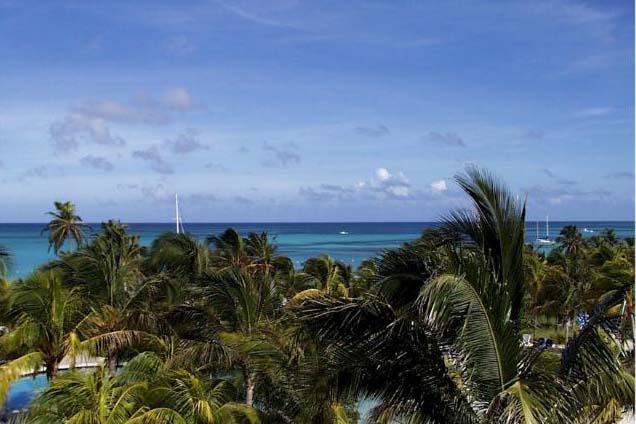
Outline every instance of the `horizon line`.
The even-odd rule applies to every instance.
[[[402,221],[394,221],[390,220],[384,221],[352,221],[344,220],[342,221],[194,221],[186,223],[186,225],[215,224],[215,225],[232,224],[331,224],[418,224],[420,223],[429,224],[442,223],[438,220],[430,221],[412,221],[408,220]],[[627,220],[576,220],[559,219],[549,221],[553,223],[636,223],[635,219]],[[45,225],[49,221],[17,221],[15,222],[0,222],[0,225]],[[116,219],[125,224],[167,224],[174,225],[174,221],[128,221]],[[108,221],[81,221],[85,224],[100,224]],[[527,220],[524,222],[544,222],[543,218],[542,219]]]

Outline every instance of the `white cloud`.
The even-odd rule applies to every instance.
[[[62,167],[54,165],[48,165],[44,164],[28,169],[19,176],[17,180],[20,181],[25,181],[29,179],[37,178],[42,179],[48,179],[58,177],[62,177],[66,175],[64,170]]]
[[[281,145],[274,145],[264,141],[263,150],[267,152],[271,152],[271,156],[262,161],[262,165],[268,167],[296,165],[301,162],[301,157],[296,143],[292,142],[285,143]]]
[[[101,119],[110,123],[154,125],[160,125],[168,123],[172,120],[174,111],[186,111],[193,108],[195,103],[189,92],[182,88],[172,88],[165,91],[160,99],[147,93],[140,93],[134,98],[125,102],[109,99],[105,99],[87,102],[73,108],[71,113],[89,118]]]
[[[439,192],[445,191],[448,189],[447,186],[446,181],[443,179],[439,180],[437,180],[431,183],[430,186],[434,191]]]
[[[531,2],[523,3],[524,11],[545,16],[552,22],[558,22],[559,25],[569,26],[582,33],[586,33],[595,40],[608,42],[614,39],[614,34],[619,24],[619,14],[610,8],[606,7],[598,7],[604,2],[587,2],[572,0],[548,0],[550,1]]]
[[[293,0],[288,2],[284,1],[280,2],[254,2],[248,3],[221,1],[216,2],[219,6],[241,18],[253,23],[266,26],[279,27],[283,27],[301,29],[287,22],[283,22],[269,17],[270,14],[279,14],[276,12],[283,12],[296,6],[296,1]]]
[[[382,182],[385,181],[389,180],[391,178],[391,174],[389,172],[386,168],[377,168],[375,174],[377,179]]]
[[[188,91],[182,88],[172,88],[167,90],[166,90],[162,98],[163,102],[166,106],[175,110],[184,111],[189,110],[193,108],[194,104],[192,97]]]
[[[199,150],[209,150],[209,146],[201,142],[198,136],[198,131],[189,128],[185,133],[179,135],[174,139],[165,141],[164,145],[168,147],[172,153],[183,155]]]
[[[160,174],[173,174],[174,170],[171,164],[166,161],[161,154],[156,146],[152,146],[144,150],[136,150],[132,152],[132,157],[147,162],[152,170]]]
[[[607,198],[612,195],[612,191],[604,188],[600,189],[581,190],[576,188],[566,187],[546,187],[539,185],[536,185],[522,189],[527,194],[529,201],[541,204],[547,202],[553,204],[563,204],[577,200],[581,201],[592,200],[598,201],[601,198]]]
[[[77,108],[78,112],[87,115],[115,121],[128,119],[131,112],[128,107],[119,102],[108,99],[85,104]]]
[[[82,115],[88,118],[97,118],[112,123],[159,125],[165,124],[171,119],[167,112],[151,97],[146,95],[139,95],[133,102],[125,103],[109,99],[87,102],[79,106],[74,108],[74,112]]]
[[[103,145],[121,146],[125,144],[124,138],[112,134],[109,124],[144,125],[148,126],[163,125],[172,121],[177,112],[184,112],[193,108],[195,104],[190,94],[184,88],[173,88],[165,91],[164,95],[159,99],[153,96],[142,93],[130,101],[124,102],[108,99],[87,102],[71,108],[63,119],[53,122],[48,129],[55,151],[65,153],[78,149],[81,143],[85,142]]]
[[[79,113],[70,113],[64,120],[52,123],[49,128],[49,134],[53,143],[56,152],[65,153],[76,149],[82,141],[103,145],[122,146],[126,143],[123,138],[113,135],[103,119],[89,116]]]
[[[400,171],[395,175],[390,172],[387,168],[383,167],[376,169],[375,175],[377,182],[377,186],[382,189],[392,187],[404,187],[408,189],[410,185],[405,175]]]
[[[538,2],[528,9],[532,11],[541,12],[552,17],[555,17],[574,24],[586,24],[611,21],[616,17],[616,13],[612,11],[584,3],[567,0],[557,0],[559,1]]]
[[[358,199],[374,199],[378,200],[391,199],[396,199],[405,200],[412,199],[411,186],[405,175],[401,171],[394,175],[386,168],[382,167],[376,169],[374,179],[370,181],[359,181],[349,185],[323,184],[316,188],[310,187],[301,187],[299,194],[308,199],[314,201],[331,201],[335,200],[344,201],[352,201]]]
[[[108,159],[98,156],[88,155],[81,158],[80,163],[85,166],[105,171],[111,171],[114,169],[114,165]]]
[[[406,186],[393,186],[385,188],[385,191],[395,197],[401,197],[401,198],[410,196],[409,195],[409,188]]]
[[[606,116],[610,114],[614,110],[610,107],[595,107],[583,109],[576,111],[574,115],[581,118],[586,118]]]
[[[163,183],[145,184],[134,183],[132,184],[118,184],[117,186],[118,190],[125,191],[134,192],[142,197],[151,199],[157,201],[164,201],[169,199],[172,200],[174,195],[167,190]]]

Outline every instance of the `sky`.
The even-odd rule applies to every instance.
[[[43,222],[54,200],[72,200],[85,221],[169,222],[174,216],[174,193],[178,193],[184,222],[430,221],[468,204],[452,178],[473,164],[495,173],[528,205],[528,219],[575,220],[634,220],[634,7],[632,1],[583,2],[578,0],[413,2],[375,1],[115,1],[107,2],[0,0],[0,195],[3,200],[0,222]]]

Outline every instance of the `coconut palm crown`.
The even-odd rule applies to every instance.
[[[52,248],[57,255],[66,242],[68,245],[68,249],[70,252],[72,240],[78,246],[82,245],[86,240],[83,229],[89,226],[83,222],[80,216],[75,213],[75,205],[69,201],[66,202],[54,201],[55,211],[51,211],[47,213],[52,219],[41,232],[48,232],[49,244],[49,250]]]

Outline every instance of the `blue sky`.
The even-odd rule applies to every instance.
[[[473,163],[498,173],[520,197],[527,196],[530,220],[550,214],[553,220],[632,220],[634,216],[634,13],[632,1],[585,2],[572,0],[477,2],[283,1],[99,2],[0,0],[0,194],[4,200],[0,222],[41,222],[54,200],[73,200],[84,219],[92,222],[115,217],[127,221],[170,221],[174,192],[179,192],[185,221],[432,221],[445,212],[465,204],[451,177]]]

